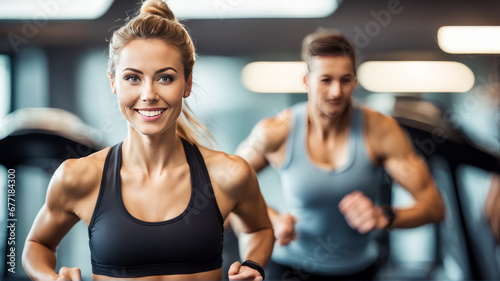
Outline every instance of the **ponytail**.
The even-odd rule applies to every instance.
[[[116,66],[120,52],[126,44],[135,39],[158,39],[179,50],[183,58],[184,74],[186,82],[192,73],[195,61],[195,48],[192,40],[184,26],[176,18],[166,3],[160,0],[147,0],[143,2],[138,15],[131,19],[123,26],[114,32],[110,40],[109,49],[108,72],[111,77],[115,76]],[[212,147],[213,137],[201,123],[195,119],[194,115],[187,104],[183,101],[183,109],[181,115],[177,120],[177,126],[176,133],[190,142],[197,145],[203,145],[203,142]]]

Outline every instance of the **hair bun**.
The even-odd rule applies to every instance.
[[[140,15],[147,14],[152,14],[160,16],[173,21],[176,21],[176,18],[173,13],[165,2],[161,0],[147,0],[142,3],[142,5],[140,11]]]

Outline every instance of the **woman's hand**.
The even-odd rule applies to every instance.
[[[261,281],[264,279],[263,278],[257,270],[251,268],[246,266],[240,266],[242,265],[238,262],[234,262],[230,267],[228,274],[229,280],[240,280],[257,281]]]
[[[77,267],[70,268],[66,267],[62,267],[59,272],[59,276],[56,281],[81,281],[81,270]]]

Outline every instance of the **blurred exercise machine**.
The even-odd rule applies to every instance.
[[[62,109],[48,108],[28,108],[18,110],[0,119],[0,163],[8,168],[14,168],[18,165],[36,166],[53,172],[64,160],[71,158],[76,158],[86,156],[100,149],[99,140],[100,132],[97,130],[86,125],[75,115]]]
[[[470,219],[475,216],[471,213],[483,212],[485,206],[472,206],[468,204],[461,177],[465,166],[471,166],[487,172],[500,173],[500,157],[475,145],[456,128],[446,122],[442,111],[432,103],[414,97],[398,97],[393,110],[393,116],[408,134],[418,154],[427,162],[446,205],[447,214],[444,222],[440,224],[437,235],[436,264],[429,273],[429,279],[442,279],[446,267],[451,264],[455,265],[454,269],[462,271],[456,277],[463,280],[500,280],[500,274],[499,261],[497,255],[498,249],[491,231],[477,231],[484,228],[485,222]]]
[[[44,169],[48,178],[59,166],[66,159],[83,157],[102,149],[100,142],[102,138],[100,131],[86,125],[75,115],[65,110],[52,108],[27,108],[17,110],[0,119],[0,164],[7,169],[17,169],[23,167],[32,167]],[[28,219],[20,219],[16,229],[16,247],[17,256],[16,263],[18,267],[15,274],[9,273],[5,262],[8,246],[7,240],[8,230],[5,226],[6,221],[2,222],[3,230],[0,234],[1,241],[0,248],[3,257],[0,269],[0,280],[30,280],[25,276],[20,275],[22,245],[26,234],[25,225],[21,226],[21,221],[26,224]],[[24,215],[30,206],[21,205],[23,197],[33,194],[40,194],[41,191],[29,190],[30,186],[23,186],[16,184],[16,205],[17,211],[16,220],[21,211]],[[18,183],[20,174],[16,174],[16,183]],[[33,209],[40,206],[32,206]],[[7,183],[7,179],[2,182]],[[42,201],[43,197],[38,199]]]

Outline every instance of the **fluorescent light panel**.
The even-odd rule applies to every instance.
[[[370,61],[361,64],[358,70],[358,80],[361,86],[369,91],[376,92],[390,92],[394,93],[413,92],[466,92],[470,90],[474,84],[475,79],[472,71],[465,65],[457,62],[445,61]]]
[[[310,0],[306,1],[302,0],[213,0],[167,0],[168,5],[178,18],[193,19],[218,19],[241,18],[317,18],[326,17],[332,14],[338,7],[342,0]]]
[[[107,12],[114,0],[55,0],[51,1],[29,0],[1,1],[0,19],[5,20],[23,20],[32,21],[36,24],[41,24],[47,20],[65,20],[88,19],[95,19],[101,17],[106,12]]]
[[[447,53],[460,54],[500,54],[500,26],[444,26],[438,29],[438,43],[441,49]]]
[[[245,66],[242,72],[241,77],[243,84],[248,90],[259,93],[305,93],[306,91],[302,82],[307,69],[305,62],[254,62]]]

